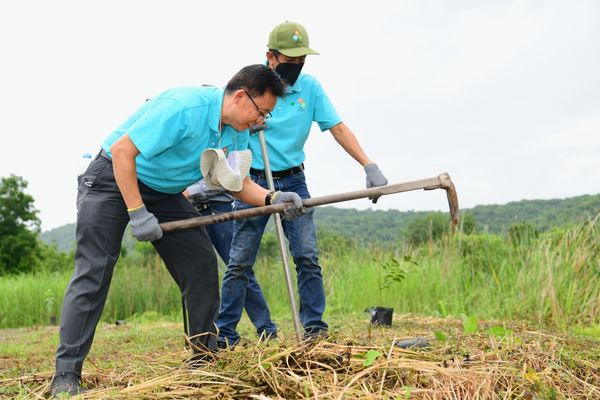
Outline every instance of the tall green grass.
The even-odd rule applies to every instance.
[[[181,297],[178,289],[159,258],[155,256],[148,259],[144,265],[137,265],[121,261],[116,266],[102,320],[111,322],[124,319],[150,311],[155,311],[163,315],[179,315],[181,311]],[[46,272],[15,276],[0,277],[0,328],[39,325],[47,325],[55,320],[60,322],[60,313],[64,292],[71,276],[72,271]]]
[[[321,261],[327,298],[327,314],[361,313],[369,306],[393,307],[395,312],[442,316],[466,314],[485,319],[506,318],[526,319],[536,323],[563,328],[573,325],[593,326],[600,323],[600,241],[599,224],[596,220],[567,230],[555,230],[538,236],[513,238],[489,234],[454,234],[413,248],[403,243],[391,250],[359,247],[346,240],[329,236],[321,241]],[[158,256],[147,255],[143,257],[124,256],[117,265],[102,320],[112,322],[152,311],[177,319],[181,312],[180,294]],[[62,297],[71,272],[61,272],[0,277],[0,328],[48,324],[52,316],[59,316]],[[290,314],[281,261],[276,257],[259,257],[255,270],[275,318],[287,318]],[[390,268],[405,273],[404,279],[385,280]]]
[[[518,318],[563,328],[570,324],[600,324],[600,236],[596,221],[565,231],[554,231],[526,241],[514,243],[510,239],[488,234],[454,235],[413,249],[406,247],[391,253],[361,250],[348,255],[324,259],[329,292],[329,310],[342,312],[357,311],[375,305],[394,307],[397,311],[441,316],[467,314],[485,318]],[[393,256],[406,273],[405,280],[381,290],[383,266]]]

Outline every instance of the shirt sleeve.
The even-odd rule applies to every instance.
[[[313,83],[315,96],[315,104],[313,120],[318,124],[321,131],[325,131],[342,122],[341,118],[327,95],[320,84],[316,79],[313,79]]]
[[[178,101],[171,99],[157,99],[127,130],[126,132],[132,141],[146,159],[150,159],[160,154],[185,138],[188,126],[185,109]]]

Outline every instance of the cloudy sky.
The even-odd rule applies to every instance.
[[[310,56],[303,71],[318,77],[346,123],[353,129],[370,158],[377,162],[391,183],[433,177],[446,170],[455,182],[462,208],[530,199],[560,198],[600,193],[600,1],[346,1],[230,1],[210,2],[175,0],[32,1],[22,0],[0,4],[0,101],[1,117],[0,176],[20,175],[29,182],[28,192],[34,196],[44,231],[75,220],[76,173],[82,153],[97,151],[102,140],[147,98],[173,86],[211,84],[222,86],[242,66],[263,62],[269,30],[286,19],[301,22],[309,32],[311,46],[321,52],[321,56]],[[357,190],[364,187],[364,171],[335,142],[330,134],[314,127],[307,145],[307,178],[313,196]],[[444,191],[420,191],[383,197],[374,209],[447,210]],[[371,206],[367,199],[338,205],[363,209]]]

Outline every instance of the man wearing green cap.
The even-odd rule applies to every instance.
[[[303,26],[295,22],[287,21],[276,26],[269,35],[267,65],[278,73],[289,85],[283,96],[279,98],[265,129],[265,135],[275,189],[294,192],[304,199],[310,198],[304,175],[304,147],[313,122],[317,123],[322,131],[329,130],[342,148],[365,168],[367,188],[386,185],[387,180],[377,166],[366,155],[352,131],[345,125],[319,83],[313,76],[301,73],[307,54],[320,54],[309,46],[309,37]],[[222,285],[220,310],[216,323],[219,329],[218,345],[222,347],[236,344],[240,337],[236,330],[244,305],[248,273],[252,268],[269,215],[234,221],[234,230],[228,266]],[[312,210],[305,215],[293,220],[283,219],[283,226],[296,267],[300,302],[300,318],[307,338],[318,336],[326,333],[328,327],[322,318],[325,308],[325,298],[321,268],[319,264]],[[252,134],[249,144],[253,157],[250,173],[252,180],[264,188],[268,187],[258,138]],[[236,210],[251,208],[249,204],[237,199],[234,205]],[[268,307],[264,304],[253,306]]]

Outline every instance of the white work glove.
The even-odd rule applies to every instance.
[[[272,195],[271,202],[272,205],[283,203],[289,203],[289,205],[284,209],[283,214],[288,221],[306,214],[309,210],[303,206],[302,199],[297,193],[293,192],[285,192],[277,191]]]
[[[193,205],[196,206],[201,203],[206,203],[219,194],[228,192],[224,189],[209,189],[204,179],[203,179],[191,185],[186,189],[188,194],[188,198]]]
[[[388,181],[383,174],[379,168],[376,163],[370,163],[363,166],[366,174],[366,189],[370,188],[375,187],[387,185]],[[377,203],[378,197],[369,197],[370,200],[372,200],[373,204]]]
[[[202,196],[206,197],[206,193],[210,191],[204,179],[201,179],[201,180],[187,187],[188,197],[191,199],[197,196]]]
[[[140,206],[142,207],[127,212],[129,213],[132,232],[136,239],[140,241],[154,241],[159,239],[164,235],[156,217],[146,209],[145,205]]]

